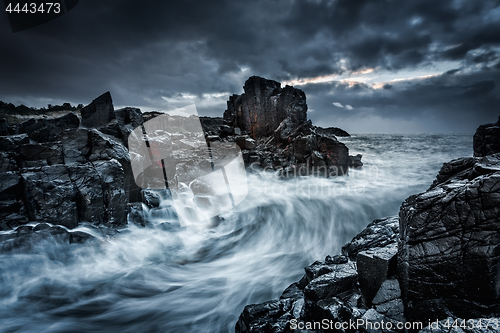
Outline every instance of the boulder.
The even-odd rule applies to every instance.
[[[357,154],[356,156],[350,155],[348,157],[348,163],[349,167],[359,168],[363,166],[363,164],[361,160],[362,156],[361,154]]]
[[[397,270],[397,244],[390,244],[384,247],[373,248],[359,252],[356,259],[360,288],[366,304],[370,305],[377,292],[384,282],[390,277],[395,275]]]
[[[474,155],[475,157],[479,157],[486,156],[491,154],[500,152],[500,116],[497,123],[491,124],[487,124],[479,126],[474,135],[473,145]]]
[[[87,127],[93,127],[98,128],[106,126],[109,122],[116,118],[111,96],[110,92],[106,92],[94,100],[88,105],[81,109],[82,124]]]
[[[400,213],[400,232],[398,261],[399,279],[408,320],[444,319],[449,315],[462,318],[475,318],[500,314],[500,262],[500,222],[500,154],[493,154],[486,157],[457,161],[444,165],[437,182],[426,192],[409,197],[402,205]]]
[[[357,280],[357,274],[356,265],[350,261],[349,263],[333,265],[331,267],[332,271],[321,275],[310,281],[304,290],[304,295],[307,300],[316,301],[327,298],[341,295],[347,293],[351,293],[355,288]]]
[[[358,234],[348,243],[342,247],[342,253],[352,260],[356,260],[357,254],[362,251],[368,250],[372,248],[383,248],[392,244],[397,244],[399,232],[399,219],[397,216],[393,216],[375,220],[369,224],[365,229]]]

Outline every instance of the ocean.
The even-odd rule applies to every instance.
[[[144,228],[131,224],[114,235],[103,235],[84,227],[79,227],[98,236],[96,241],[83,244],[69,244],[50,239],[39,241],[12,253],[0,254],[0,332],[234,332],[234,326],[245,305],[278,298],[287,286],[300,279],[306,266],[329,255],[339,254],[342,246],[374,219],[398,214],[402,201],[410,195],[425,191],[431,184],[443,163],[459,157],[472,156],[472,134],[361,134],[339,139],[349,147],[351,155],[362,154],[364,167],[350,170],[347,176],[329,178],[303,177],[281,180],[272,172],[248,174],[248,197],[235,208],[222,214],[217,225],[191,225],[182,227],[172,224],[172,212],[167,199],[163,200],[159,208],[148,211],[150,224]]]

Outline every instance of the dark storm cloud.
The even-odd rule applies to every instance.
[[[376,67],[395,71],[424,66],[441,60],[461,61],[462,74],[468,68],[480,68],[477,81],[466,83],[456,79],[436,79],[433,88],[419,82],[386,85],[387,89],[375,90],[361,85],[344,89],[338,84],[335,89],[351,104],[369,108],[382,117],[402,117],[421,112],[418,108],[425,108],[448,114],[436,91],[455,92],[462,99],[463,105],[476,105],[485,108],[499,85],[497,79],[500,20],[499,1],[424,0],[412,1],[381,0],[293,1],[288,0],[266,1],[140,1],[124,0],[108,1],[84,0],[64,16],[41,26],[14,34],[10,30],[5,16],[0,18],[0,36],[3,47],[0,53],[0,99],[12,102],[38,103],[61,102],[86,103],[104,91],[111,90],[116,104],[164,109],[172,106],[168,100],[195,94],[200,102],[206,100],[206,94],[226,92],[241,93],[244,80],[252,74],[278,80],[313,77]],[[331,106],[330,95],[324,95],[324,86],[306,86],[309,102],[315,104],[316,118],[322,109],[318,105]],[[203,112],[214,115],[223,113],[224,101],[217,104],[201,103]],[[422,94],[419,101],[412,97],[415,92]],[[416,104],[404,108],[404,100]]]
[[[304,87],[305,92],[312,97],[307,104],[314,110],[323,110],[319,113],[313,112],[311,115],[313,122],[322,123],[341,124],[353,132],[360,131],[360,121],[355,119],[368,119],[368,123],[364,124],[363,131],[374,132],[385,132],[387,128],[381,130],[376,124],[370,125],[369,120],[376,117],[382,120],[391,120],[397,123],[411,123],[415,125],[414,129],[426,130],[434,132],[458,132],[469,133],[474,131],[479,124],[495,122],[500,115],[500,70],[488,70],[471,74],[457,74],[453,71],[431,78],[392,83],[384,85],[381,89],[375,89],[363,84],[359,84],[352,86],[340,82]],[[336,102],[345,105],[352,105],[352,110],[340,109],[331,105]],[[406,132],[408,128],[393,128],[392,132]],[[328,96],[319,99],[314,96]]]

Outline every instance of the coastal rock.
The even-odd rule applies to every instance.
[[[348,137],[351,135],[344,130],[336,127],[320,128],[322,127],[320,127],[314,127],[315,132],[321,135],[339,137]]]
[[[360,288],[366,304],[371,304],[373,299],[382,285],[390,276],[394,276],[396,274],[397,266],[397,248],[396,244],[390,244],[384,247],[374,248],[359,252],[356,259]]]
[[[4,118],[0,118],[0,136],[4,136],[12,134],[11,131],[11,129],[8,120]]]
[[[357,154],[356,156],[349,155],[348,158],[348,163],[349,167],[359,168],[363,166],[363,164],[361,160],[362,156],[361,154]]]
[[[60,117],[49,119],[44,119],[33,122],[26,126],[25,130],[29,137],[31,139],[39,143],[44,143],[49,142],[56,141],[58,136],[60,132],[66,129],[75,129],[79,127],[80,121],[78,117],[73,113],[69,113],[65,115]]]
[[[359,252],[368,250],[374,248],[383,248],[392,244],[397,244],[399,232],[399,217],[395,216],[375,220],[372,222],[362,231],[358,234],[348,243],[342,247],[342,253],[352,260],[355,260]]]
[[[0,150],[8,152],[14,152],[19,150],[19,146],[23,144],[28,144],[29,142],[29,138],[27,134],[18,134],[20,135],[0,136]]]
[[[310,281],[304,290],[304,295],[307,300],[315,301],[348,293],[355,289],[357,278],[357,274],[356,265],[351,262],[349,263],[333,265],[331,267],[331,272],[326,273],[319,276]]]
[[[245,83],[244,88],[244,94],[231,96],[227,104],[227,109],[224,113],[224,123],[234,128],[239,128],[247,133],[254,139],[271,136],[286,118],[288,123],[287,127],[292,130],[301,123],[307,120],[307,111],[306,98],[304,92],[298,89],[288,86],[282,89],[280,83],[255,76],[251,76]]]
[[[21,145],[20,148],[19,157],[20,163],[22,168],[36,167],[40,167],[48,165],[63,164],[64,162],[62,151],[62,144],[59,142],[55,143],[37,143]]]
[[[475,157],[479,157],[486,156],[491,154],[500,152],[500,116],[497,123],[491,124],[487,124],[479,126],[474,135],[473,148]]]
[[[94,100],[88,105],[81,109],[82,124],[87,127],[92,127],[99,128],[107,125],[111,121],[116,118],[111,96],[110,92],[106,92]]]
[[[53,165],[27,171],[21,174],[24,186],[27,212],[30,220],[43,221],[72,228],[78,226],[77,195],[77,191],[69,176],[66,166],[62,165]]]
[[[455,161],[444,165],[437,182],[427,192],[409,197],[402,205],[400,213],[400,238],[398,260],[399,279],[408,319],[413,320],[441,319],[451,315],[462,318],[475,318],[500,314],[500,293],[498,289],[500,282],[500,268],[498,246],[500,242],[500,225],[498,221],[500,214],[500,153],[485,157]]]

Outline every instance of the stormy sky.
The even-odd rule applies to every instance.
[[[479,124],[497,121],[500,111],[500,0],[334,0],[192,1],[81,0],[73,10],[49,23],[13,34],[5,13],[0,16],[0,100],[37,107],[66,102],[87,104],[105,91],[111,91],[115,107],[135,106],[145,110],[169,110],[195,103],[201,115],[222,116],[229,94],[244,92],[242,87],[248,76],[257,75],[292,85],[306,91],[309,115],[315,125],[340,127],[350,132],[473,132]]]

